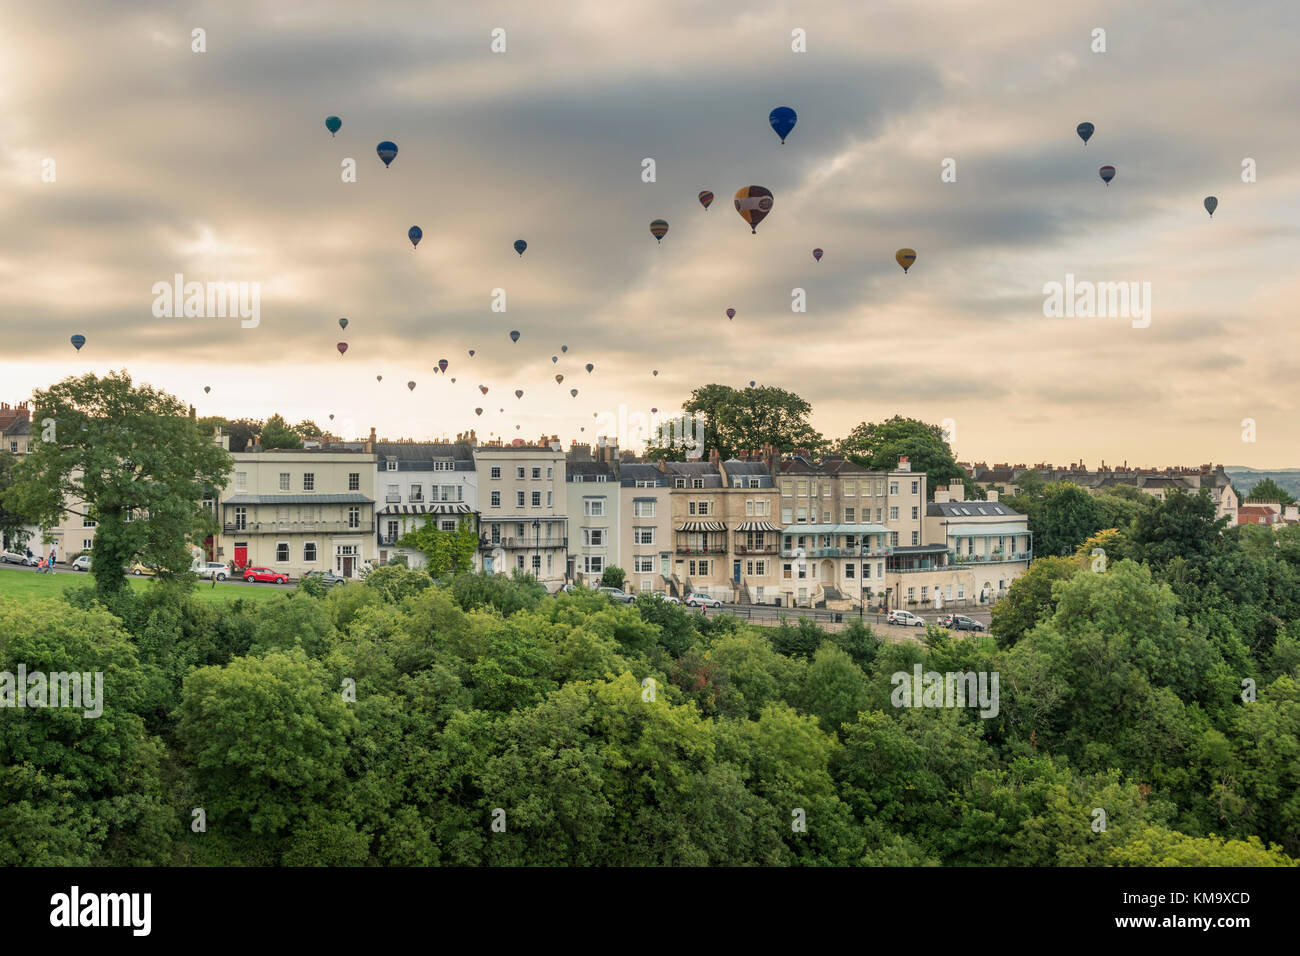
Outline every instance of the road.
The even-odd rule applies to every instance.
[[[835,612],[823,609],[795,608],[755,605],[740,605],[724,604],[721,608],[709,609],[710,614],[727,613],[761,625],[776,626],[784,619],[793,624],[802,616],[829,630],[838,630],[859,617],[856,611]],[[861,620],[879,632],[893,635],[892,639],[906,637],[918,637],[926,633],[924,628],[887,624],[887,614],[866,613]],[[990,613],[987,607],[952,611],[971,618],[989,627]],[[935,623],[938,617],[951,612],[945,611],[930,611],[918,614],[929,623]],[[841,621],[834,620],[838,614]],[[686,608],[697,613],[696,609]]]

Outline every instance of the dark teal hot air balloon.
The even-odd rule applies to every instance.
[[[74,334],[70,340],[78,352],[86,342],[86,337],[81,334]]]
[[[1217,198],[1213,196],[1205,197],[1204,206],[1211,218],[1217,208],[1218,202]]]
[[[510,337],[513,342],[517,342],[520,336],[520,332],[516,330],[512,330],[509,334]]]
[[[326,127],[330,131],[332,136],[337,133],[341,126],[341,121],[339,117],[335,116],[328,116],[325,122]]]
[[[340,318],[338,321],[341,329],[346,329],[349,321],[347,318]]]
[[[797,113],[790,107],[779,107],[771,111],[769,118],[769,122],[772,128],[778,135],[783,143],[795,126],[797,121]]]
[[[562,345],[561,348],[562,353],[567,353],[567,345]]]
[[[1085,145],[1094,133],[1095,128],[1093,124],[1089,122],[1082,122],[1077,127],[1077,133],[1083,141]]]
[[[578,394],[578,389],[576,388],[572,388],[571,391],[571,396],[575,398]]]
[[[204,389],[205,394],[209,394],[211,390],[211,386],[205,386]]]
[[[513,248],[521,258],[527,247],[526,241],[522,239],[518,239],[513,244]]]
[[[418,226],[412,226],[408,231],[408,236],[414,248],[417,247],[422,237],[422,229]]]
[[[376,150],[379,157],[384,163],[387,169],[398,153],[398,148],[396,144],[390,141],[383,141],[377,145]]]
[[[594,367],[593,363],[587,363],[585,367],[587,372],[590,373],[593,371]]]
[[[552,355],[552,360],[553,364],[558,362],[558,356]]]

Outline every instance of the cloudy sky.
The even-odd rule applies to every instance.
[[[0,398],[13,402],[64,376],[123,367],[215,415],[314,419],[344,434],[432,437],[476,427],[480,436],[594,438],[598,421],[678,407],[696,384],[758,382],[793,390],[814,404],[814,425],[829,436],[897,414],[954,422],[957,457],[985,461],[1300,466],[1296,358],[1300,351],[1300,135],[1294,47],[1300,21],[1294,2],[1092,2],[1072,9],[1007,2],[813,3],[578,0],[559,4],[157,2],[10,4],[0,45]],[[237,318],[155,318],[153,285],[179,273],[188,281],[261,283],[260,324],[244,329]],[[1082,280],[1151,283],[1150,326],[1123,317],[1045,318],[1044,284]],[[732,208],[731,194],[749,183],[769,187],[776,203],[755,237]],[[766,121],[774,106],[795,107],[799,124],[783,146]],[[388,170],[374,153],[381,139],[401,150]],[[893,260],[905,245],[919,253],[907,276]],[[648,233],[655,217],[671,223],[661,246]],[[1085,119],[1097,128],[1086,148],[1074,130]],[[505,29],[506,53],[492,53],[492,29]],[[507,312],[491,312],[493,289],[505,289]],[[791,312],[793,289],[806,291],[807,312]],[[1092,53],[1094,28],[1105,28],[1106,53]],[[940,181],[945,158],[956,160],[956,182]],[[206,53],[192,52],[193,29],[206,31]],[[656,182],[641,181],[645,157],[656,160]],[[806,53],[791,51],[793,30],[806,31]],[[1102,163],[1119,169],[1109,188],[1097,176]],[[341,181],[345,159],[356,160],[357,182]],[[1255,160],[1257,182],[1242,182],[1244,159]],[[706,213],[695,197],[704,188],[718,196]],[[1242,442],[1244,418],[1254,419],[1257,441]],[[323,124],[331,113],[344,123],[334,139]],[[406,239],[413,223],[425,233],[417,250]],[[1212,193],[1220,202],[1212,221],[1201,204]]]

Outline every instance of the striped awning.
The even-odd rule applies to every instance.
[[[775,532],[780,533],[782,528],[765,521],[755,521],[753,522],[744,522],[738,525],[734,530],[738,532]]]
[[[466,514],[471,512],[470,505],[462,503],[439,503],[437,504],[399,505],[386,506],[377,513],[382,516],[395,515],[450,514]]]
[[[688,521],[676,529],[679,532],[725,532],[727,528],[726,524],[722,522],[706,521]]]

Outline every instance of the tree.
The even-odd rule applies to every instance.
[[[932,499],[936,488],[966,479],[966,473],[957,463],[950,447],[944,439],[940,426],[926,424],[918,420],[896,416],[879,424],[864,422],[853,428],[849,435],[838,443],[838,452],[867,468],[877,471],[896,470],[902,457],[908,457],[913,472],[923,472],[927,475],[928,495]]]
[[[1243,499],[1243,503],[1260,502],[1279,503],[1283,505],[1296,504],[1296,498],[1279,485],[1271,478],[1266,478],[1252,487],[1247,498]]]
[[[124,586],[124,568],[137,558],[169,577],[189,572],[192,542],[215,530],[214,521],[201,504],[207,487],[224,485],[233,464],[229,455],[201,432],[180,400],[148,385],[134,387],[125,370],[100,379],[92,373],[63,381],[34,394],[38,419],[55,419],[53,440],[37,442],[35,449],[17,466],[14,484],[5,494],[6,505],[45,527],[57,525],[68,510],[97,521],[93,574],[100,594],[113,594]]]
[[[1147,561],[1154,567],[1162,567],[1176,557],[1198,565],[1209,560],[1229,518],[1216,518],[1216,508],[1207,488],[1203,488],[1194,496],[1176,488],[1162,501],[1140,513],[1134,521],[1131,537],[1136,558]]]
[[[1015,496],[1010,506],[1028,505],[1029,530],[1033,533],[1035,549],[1039,555],[1071,555],[1084,540],[1103,528],[1102,510],[1093,496],[1086,490],[1070,482],[1059,482],[1047,486],[1039,498],[1025,501],[1023,496]]]
[[[324,436],[322,430],[313,420],[304,420],[293,427],[294,432],[298,434],[302,439],[319,440]]]
[[[302,439],[288,424],[280,414],[274,414],[266,421],[261,433],[261,446],[263,450],[280,449],[300,449],[302,445]]]
[[[1077,561],[1057,556],[1047,556],[1034,560],[1024,574],[1013,580],[1005,597],[993,605],[991,613],[991,631],[1000,647],[1011,647],[1027,634],[1042,619],[1050,617],[1054,612],[1053,586],[1056,582],[1069,579],[1081,569]]]
[[[425,518],[423,525],[404,534],[397,543],[399,547],[412,548],[421,552],[426,558],[425,571],[436,580],[449,575],[473,571],[474,559],[479,543],[478,530],[473,516],[466,516],[453,531],[440,530],[436,516],[430,515]]]
[[[626,574],[625,570],[618,566],[610,565],[605,568],[601,580],[601,586],[622,589],[626,578]]]
[[[725,385],[709,384],[695,389],[681,408],[689,415],[701,415],[704,422],[704,449],[717,449],[724,460],[736,457],[742,453],[771,445],[784,454],[802,448],[815,453],[824,446],[825,440],[810,424],[811,405],[794,393],[781,388],[761,386],[740,390]],[[653,446],[646,449],[650,460],[684,460],[684,449]]]
[[[4,547],[14,550],[21,550],[25,546],[28,533],[24,527],[27,523],[21,514],[5,507],[4,502],[6,490],[14,483],[14,470],[18,461],[17,456],[7,450],[0,450],[0,540]]]

